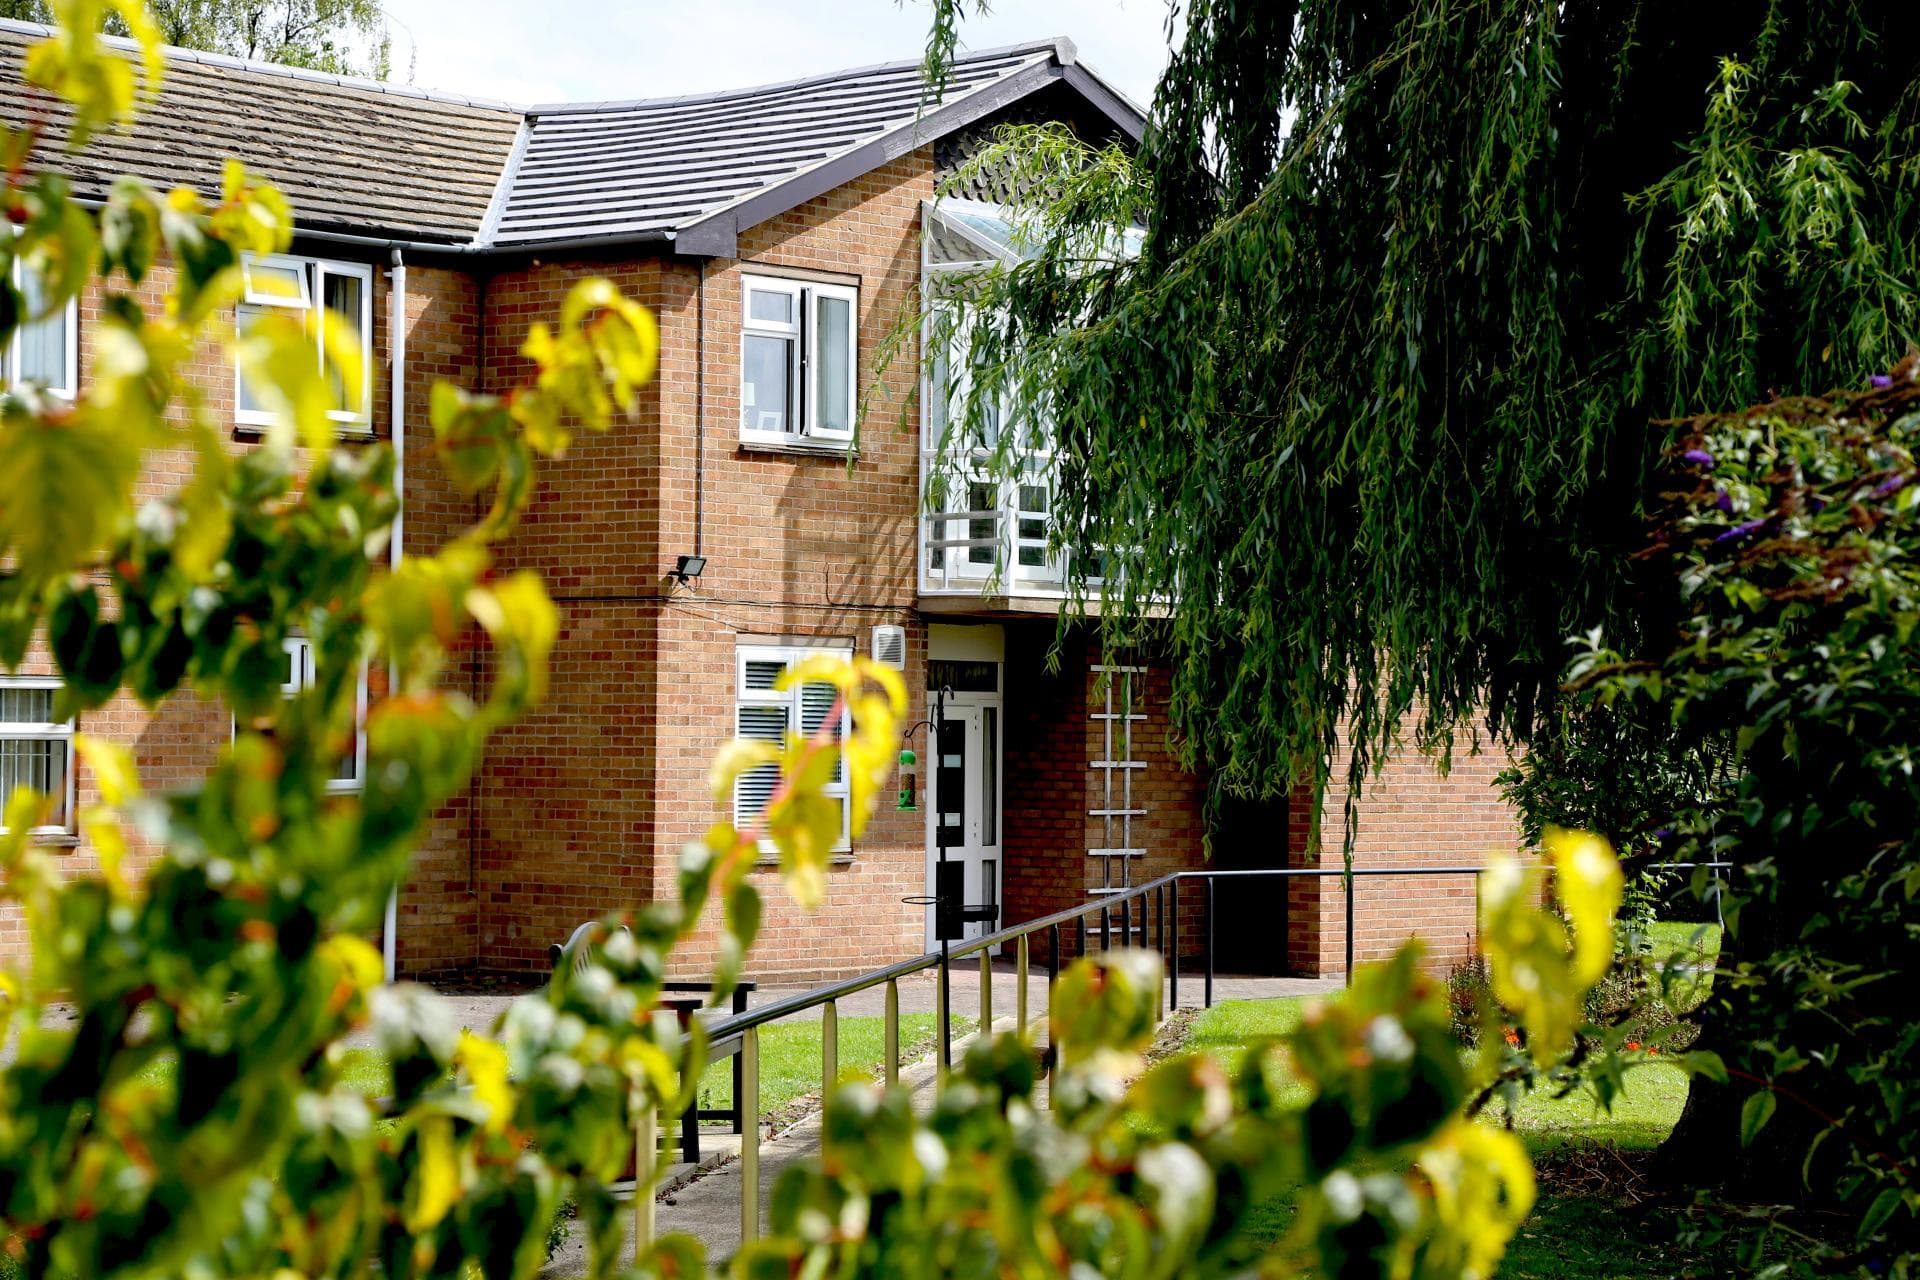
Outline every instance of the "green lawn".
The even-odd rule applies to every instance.
[[[774,1112],[821,1088],[822,1038],[819,1019],[772,1024],[760,1030],[760,1093],[762,1114]],[[840,1017],[838,1057],[840,1077],[878,1078],[882,1073],[884,1054],[884,1019],[874,1016]],[[903,1066],[931,1049],[937,1021],[933,1013],[907,1013],[899,1016]],[[732,1106],[732,1058],[712,1063],[703,1075],[698,1104],[705,1110]],[[956,1039],[974,1029],[977,1020],[954,1016],[951,1021]]]
[[[1548,1182],[1530,1217],[1512,1243],[1498,1275],[1507,1280],[1619,1280],[1699,1274],[1702,1260],[1680,1257],[1660,1225],[1602,1198],[1556,1193]],[[1667,1136],[1685,1104],[1689,1082],[1683,1071],[1663,1063],[1650,1063],[1629,1073],[1624,1095],[1606,1112],[1590,1093],[1578,1093],[1559,1100],[1537,1094],[1524,1100],[1512,1119],[1536,1161],[1607,1145],[1627,1151],[1648,1151]],[[1306,997],[1225,1003],[1203,1013],[1190,1028],[1188,1046],[1230,1065],[1238,1062],[1255,1042],[1286,1033],[1298,1025]],[[1711,965],[1719,947],[1715,926],[1660,925],[1651,933],[1656,958],[1698,948],[1702,964]],[[1278,1200],[1256,1219],[1256,1231],[1276,1238],[1291,1221],[1291,1204]],[[1282,1098],[1306,1099],[1305,1088],[1275,1064],[1271,1082]],[[1487,1123],[1505,1123],[1504,1114],[1492,1114]]]

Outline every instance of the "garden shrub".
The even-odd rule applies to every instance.
[[[1703,1040],[1724,1058],[1733,1082],[1696,1089],[1667,1149],[1676,1183],[1702,1160],[1726,1171],[1735,1197],[1844,1210],[1850,1228],[1837,1238],[1824,1229],[1805,1266],[1910,1270],[1920,1258],[1920,1190],[1913,1173],[1920,1143],[1920,1044],[1904,982],[1920,920],[1920,781],[1913,766],[1920,749],[1920,530],[1914,449],[1920,433],[1920,357],[1912,356],[1862,390],[1779,398],[1749,409],[1682,422],[1652,545],[1642,559],[1650,609],[1674,620],[1653,653],[1619,653],[1590,636],[1570,673],[1572,690],[1604,713],[1671,722],[1680,734],[1729,733],[1739,753],[1723,788],[1679,815],[1672,852],[1692,861],[1730,860],[1733,871],[1691,875],[1698,900],[1723,892],[1726,935],[1704,1018]],[[1802,1223],[1785,1237],[1797,1251],[1808,1239]]]

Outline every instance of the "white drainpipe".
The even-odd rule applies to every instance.
[[[395,247],[391,251],[388,327],[391,374],[390,407],[391,438],[394,457],[394,488],[398,505],[391,529],[390,553],[392,566],[397,569],[402,560],[405,504],[405,432],[406,268],[401,248]],[[386,982],[391,983],[396,979],[397,954],[398,889],[397,885],[386,902],[383,932],[384,973]]]

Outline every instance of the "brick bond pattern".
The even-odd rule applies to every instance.
[[[433,455],[426,397],[435,378],[503,391],[527,368],[517,348],[530,322],[552,318],[574,280],[602,273],[654,309],[662,327],[662,365],[636,416],[603,437],[585,437],[543,473],[540,492],[499,566],[540,570],[565,614],[548,703],[496,741],[474,786],[437,815],[401,901],[398,953],[405,973],[545,969],[545,948],[583,919],[647,901],[670,886],[677,852],[714,818],[704,776],[712,752],[733,730],[734,650],[740,637],[839,639],[865,653],[875,623],[906,625],[913,721],[925,717],[926,621],[914,610],[919,441],[894,423],[915,392],[908,355],[888,371],[850,473],[844,455],[743,449],[738,441],[739,277],[744,264],[859,285],[861,380],[877,370],[882,346],[919,273],[918,204],[933,192],[932,156],[923,148],[745,233],[738,261],[697,262],[669,257],[526,259],[484,273],[416,264],[407,272],[407,548],[436,548],[480,513],[480,502],[450,490]],[[1101,842],[1098,781],[1087,765],[1101,754],[1094,663],[1086,640],[1068,640],[1057,675],[1046,672],[1052,620],[1007,620],[1004,847],[1006,919],[1026,920],[1081,900],[1100,873],[1084,850]],[[768,981],[802,981],[884,963],[920,950],[924,909],[899,900],[925,891],[925,814],[886,807],[830,880],[828,908],[811,914],[792,906],[770,868],[757,872],[768,906],[752,969]],[[1495,762],[1470,758],[1440,781],[1423,761],[1395,762],[1364,804],[1360,861],[1473,859],[1515,840],[1512,817],[1487,788]],[[1134,750],[1149,766],[1137,777],[1136,882],[1201,862],[1202,781],[1178,771],[1166,732],[1167,673],[1154,668],[1136,695],[1149,717]],[[186,786],[208,766],[229,732],[223,708],[185,696],[152,713],[125,698],[85,717],[81,729],[130,743],[151,786]],[[1461,950],[1472,929],[1470,884],[1361,887],[1362,955],[1379,954],[1411,928],[1428,935],[1442,956]],[[1339,892],[1324,885],[1292,889],[1284,956],[1300,973],[1334,972],[1341,963]],[[389,435],[388,276],[379,270],[374,287],[374,423]],[[705,455],[699,543],[710,564],[693,592],[673,586],[666,573],[696,542],[696,459]],[[232,369],[209,347],[192,369],[218,416],[232,409]],[[142,483],[144,493],[168,490],[187,472],[187,454],[161,453]],[[17,907],[0,906],[0,956],[20,957],[27,943]],[[704,970],[713,952],[710,924],[678,960],[690,973]],[[74,874],[98,873],[93,851],[74,840],[61,853]],[[1198,894],[1183,907],[1183,950],[1198,947]],[[80,309],[83,368],[98,298]],[[1338,858],[1312,851],[1295,821],[1293,859]],[[483,674],[472,659],[453,676],[478,692]],[[46,653],[34,653],[25,671],[51,672]],[[96,794],[82,768],[78,804]],[[135,850],[131,870],[150,865],[151,851]]]

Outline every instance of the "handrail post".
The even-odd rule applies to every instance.
[[[1345,889],[1345,952],[1346,966],[1345,985],[1350,989],[1353,982],[1354,956],[1355,951],[1354,938],[1354,878],[1349,867],[1343,878]]]
[[[1204,1007],[1211,1009],[1214,999],[1215,953],[1214,945],[1215,939],[1214,919],[1215,915],[1215,878],[1209,875],[1205,880],[1205,889],[1203,917],[1204,941]]]
[[[992,1031],[992,970],[990,948],[983,947],[980,952],[979,961],[980,995],[980,1021],[979,1034],[982,1039],[990,1038]]]
[[[1167,952],[1166,891],[1165,886],[1155,891],[1155,944],[1157,952],[1165,959]],[[1167,1009],[1171,1013],[1172,1006],[1169,1002]]]
[[[757,1239],[759,1234],[759,1150],[760,1128],[759,1047],[758,1028],[749,1026],[743,1030],[740,1050],[742,1094],[736,1101],[740,1105],[743,1123],[742,1142],[739,1159],[741,1190],[741,1240],[744,1245]]]
[[[635,1160],[634,1227],[637,1253],[645,1251],[655,1239],[657,1206],[652,1190],[658,1158],[657,1112],[653,1100],[643,1095],[640,1099],[635,1118]]]
[[[1022,933],[1018,939],[1016,955],[1016,1030],[1023,1037],[1028,1029],[1029,1015],[1029,996],[1028,989],[1030,954],[1030,935]]]
[[[1109,910],[1104,901],[1100,910],[1101,924],[1101,934],[1102,952],[1110,950],[1110,919]]]
[[[1169,985],[1169,1011],[1177,1010],[1179,1006],[1179,890],[1181,881],[1177,877],[1170,882],[1169,889],[1171,916],[1169,923],[1170,947],[1168,953]]]
[[[885,988],[885,1082],[889,1087],[897,1083],[899,1067],[899,1000],[897,979],[888,979]]]
[[[939,1079],[943,1084],[951,1068],[952,1055],[950,989],[951,985],[950,950],[948,941],[944,936],[941,940],[940,961],[937,976],[938,1009]]]
[[[823,1107],[838,1081],[838,1020],[837,1001],[829,999],[822,1008],[822,1089],[821,1096]]]

